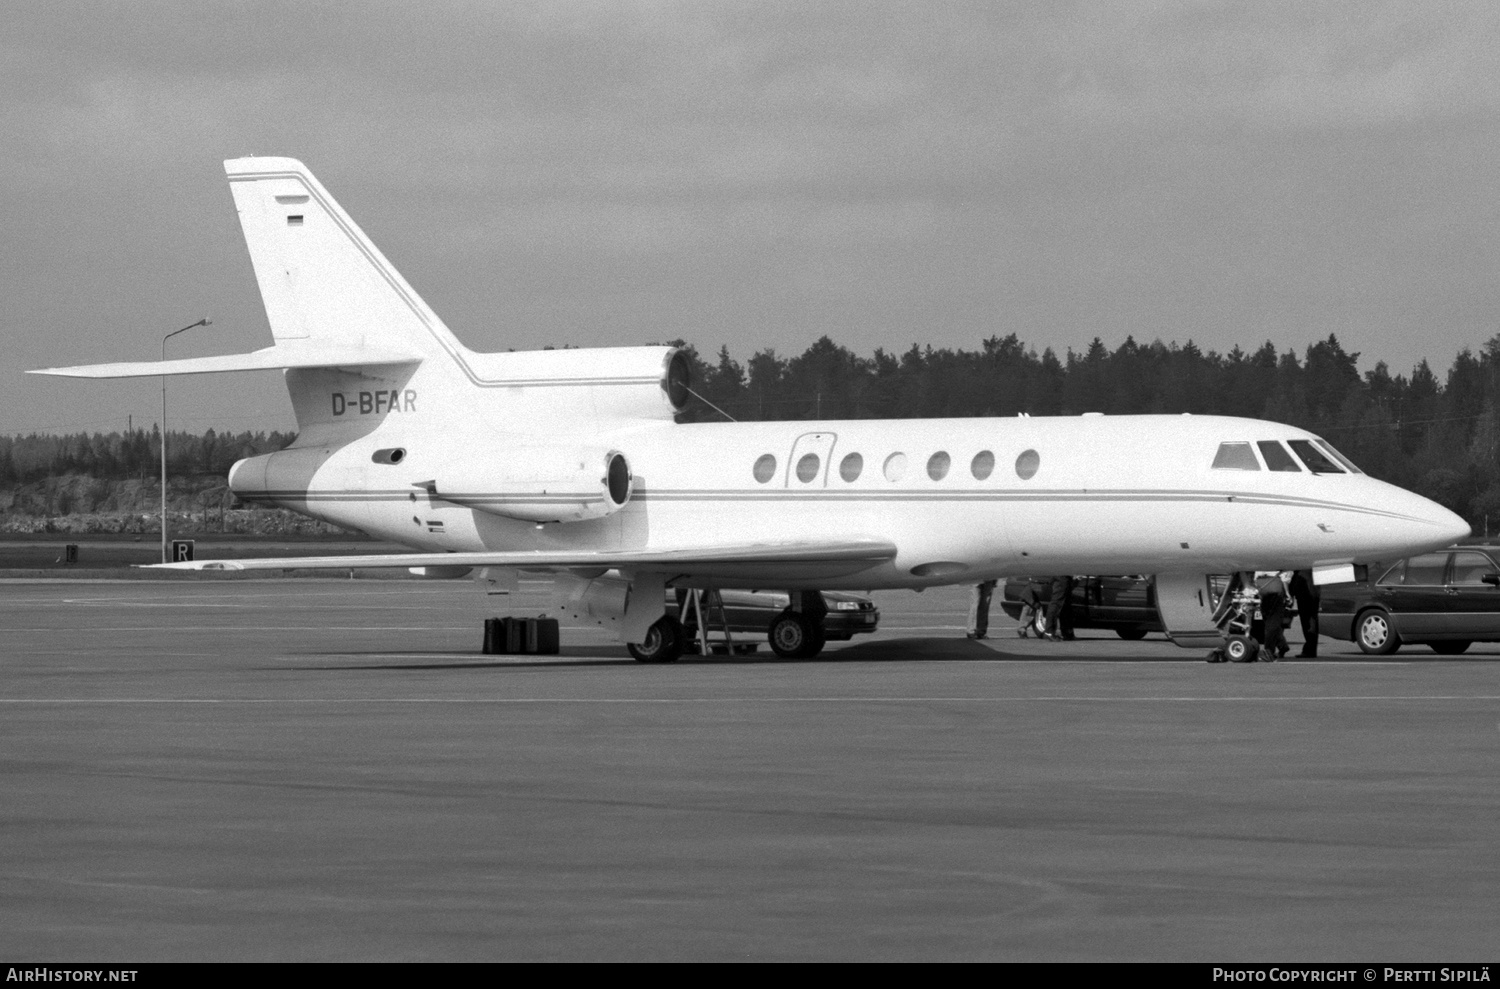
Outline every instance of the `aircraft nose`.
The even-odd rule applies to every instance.
[[[1421,534],[1433,541],[1442,540],[1438,545],[1445,546],[1468,539],[1472,532],[1471,525],[1460,516],[1434,501],[1410,492],[1405,492],[1409,501],[1402,508],[1404,513],[1420,521],[1419,528],[1427,530]]]
[[[1471,527],[1463,518],[1434,501],[1386,482],[1375,482],[1376,487],[1371,490],[1372,497],[1365,503],[1369,509],[1385,516],[1365,550],[1374,559],[1391,559],[1439,549],[1467,539],[1471,534]]]
[[[1434,502],[1428,501],[1432,512],[1431,523],[1447,534],[1450,543],[1455,543],[1466,540],[1472,535],[1472,528],[1470,524],[1457,514]]]

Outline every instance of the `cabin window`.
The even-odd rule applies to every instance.
[[[975,455],[971,463],[971,473],[976,480],[982,481],[988,478],[994,470],[995,460],[992,451],[984,450]]]
[[[946,477],[951,465],[951,459],[948,453],[944,451],[938,451],[931,456],[927,464],[927,472],[930,478],[935,481],[941,481]]]
[[[1301,472],[1301,468],[1281,444],[1276,441],[1259,441],[1257,444],[1266,462],[1268,469],[1274,472]]]
[[[1310,471],[1316,474],[1326,473],[1331,474],[1344,473],[1343,469],[1329,457],[1307,440],[1289,440],[1288,444]]]
[[[758,458],[753,467],[753,475],[756,481],[763,484],[768,482],[776,475],[777,461],[774,455],[767,453]]]
[[[846,455],[842,460],[840,466],[840,475],[845,482],[853,482],[858,479],[862,472],[863,464],[863,457],[857,452]]]
[[[1431,586],[1442,585],[1448,553],[1438,552],[1411,558],[1407,563],[1403,583],[1406,585]]]
[[[904,476],[907,465],[907,458],[904,453],[899,452],[888,455],[883,466],[883,472],[886,479],[893,482],[900,481]]]
[[[1033,449],[1028,449],[1019,455],[1015,463],[1015,469],[1018,476],[1023,480],[1029,480],[1036,474],[1039,468],[1040,460],[1038,452]]]
[[[819,474],[820,458],[816,453],[807,453],[799,459],[796,469],[796,473],[799,480],[805,484],[814,481]]]
[[[1326,441],[1320,438],[1315,439],[1316,444],[1343,466],[1351,473],[1358,474],[1364,473],[1346,457],[1339,452]]]
[[[1250,442],[1225,442],[1220,444],[1212,465],[1213,469],[1247,470],[1256,471],[1261,469]]]

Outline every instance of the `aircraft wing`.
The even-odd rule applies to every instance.
[[[858,539],[823,543],[760,543],[657,550],[584,551],[580,550],[420,553],[214,560],[144,565],[148,569],[233,571],[256,570],[449,567],[496,567],[538,571],[618,569],[647,570],[703,579],[775,584],[776,580],[819,580],[849,576],[890,561],[896,556],[896,546],[887,540]]]

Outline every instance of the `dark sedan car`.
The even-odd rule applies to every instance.
[[[1371,570],[1374,580],[1323,586],[1320,610],[1320,632],[1326,636],[1355,641],[1365,653],[1383,655],[1395,652],[1402,644],[1426,644],[1442,655],[1463,653],[1474,641],[1500,642],[1500,568],[1495,561],[1500,555],[1495,547],[1462,546],[1405,559],[1382,571]]]
[[[719,591],[736,652],[754,652],[760,640],[765,641],[772,624],[789,606],[789,596],[786,592],[726,589]],[[879,610],[870,598],[862,594],[824,590],[822,594],[828,610],[823,620],[824,639],[831,641],[847,641],[857,634],[872,633],[878,629]],[[685,632],[691,641],[689,651],[696,651],[697,617],[692,608],[682,609],[687,593],[668,588],[667,603],[669,614],[682,616]],[[712,607],[705,594],[704,608],[710,633],[717,637],[723,630],[718,607]],[[715,642],[714,649],[723,649],[722,643]]]
[[[1122,638],[1132,640],[1143,638],[1148,632],[1163,631],[1156,605],[1154,583],[1149,576],[1088,576],[1076,580],[1070,598],[1070,614],[1073,628],[1082,629],[1112,629]],[[1021,591],[1030,581],[1038,584],[1041,600],[1050,601],[1050,578],[1011,578],[1006,581],[1001,603],[1002,610],[1012,619],[1019,621],[1023,607],[1020,598]]]

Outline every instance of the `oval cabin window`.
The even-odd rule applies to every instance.
[[[893,482],[901,480],[905,475],[907,460],[905,453],[896,452],[886,458],[883,468],[884,475],[888,480]]]
[[[799,480],[804,483],[810,483],[818,477],[820,465],[820,457],[814,453],[808,453],[799,459],[796,469],[796,473]]]
[[[850,453],[843,458],[840,465],[840,477],[847,482],[853,482],[858,479],[862,472],[863,464],[862,456],[858,453]]]
[[[763,484],[769,482],[775,474],[777,465],[776,456],[769,454],[763,454],[755,463],[753,469],[753,475],[756,481]]]
[[[983,481],[990,476],[994,468],[995,460],[992,451],[985,450],[975,455],[971,463],[971,473],[975,479]]]
[[[1016,473],[1023,480],[1029,480],[1038,472],[1040,461],[1039,454],[1034,450],[1029,449],[1019,455],[1015,464]]]

